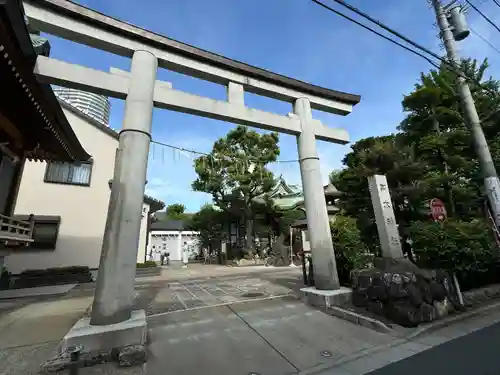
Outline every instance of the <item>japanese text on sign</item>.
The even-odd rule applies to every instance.
[[[394,245],[399,245],[399,238],[398,238],[394,236],[392,236],[391,239],[391,243]]]

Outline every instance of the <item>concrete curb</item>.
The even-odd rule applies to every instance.
[[[392,333],[394,330],[382,322],[378,320],[347,310],[337,306],[331,306],[325,309],[326,313],[351,322],[367,328],[369,328],[382,333]]]
[[[421,335],[435,331],[453,324],[485,313],[493,309],[500,307],[500,301],[496,301],[485,306],[483,306],[453,315],[440,320],[439,320],[419,326],[415,331],[401,335],[397,335],[397,331],[379,320],[365,316],[337,306],[331,306],[323,310],[328,314],[374,330],[381,333],[393,334],[397,337],[402,338],[406,340],[410,340]]]
[[[424,334],[433,332],[451,325],[458,322],[484,314],[490,311],[500,307],[500,301],[497,301],[484,306],[483,306],[448,317],[444,319],[435,321],[431,323],[418,328],[404,337],[407,340],[411,340]]]

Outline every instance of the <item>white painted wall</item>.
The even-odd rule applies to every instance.
[[[147,252],[147,235],[148,237],[147,228],[147,224],[150,213],[150,205],[146,203],[143,203],[143,207],[141,223],[139,245],[137,255],[137,263],[144,263],[145,260],[148,260],[146,256]]]
[[[191,231],[159,231],[155,230],[150,232],[150,239],[148,249],[148,254],[152,250],[155,260],[159,261],[161,252],[170,252],[170,260],[174,262],[180,262],[182,259],[182,250],[184,242],[188,242],[189,255],[189,259],[192,259],[199,254],[200,248],[198,241],[199,233]]]
[[[308,230],[306,229],[304,230],[302,230],[301,233],[302,241],[303,251],[310,251],[311,249],[310,243],[309,241]]]
[[[5,264],[11,272],[16,274],[27,269],[41,269],[53,267],[74,266],[87,266],[93,269],[98,268],[107,214],[110,192],[108,182],[113,176],[115,153],[118,143],[117,139],[93,126],[83,118],[64,108],[64,112],[76,135],[87,152],[92,156],[94,160],[90,186],[64,185],[44,182],[44,178],[46,166],[46,162],[27,162],[24,168],[14,214],[56,215],[61,216],[61,220],[57,242],[55,250],[30,250],[24,249],[16,250],[6,257]],[[144,249],[142,253],[143,260],[146,246],[147,223],[144,217],[141,226],[140,249]],[[149,206],[147,210],[149,215]]]

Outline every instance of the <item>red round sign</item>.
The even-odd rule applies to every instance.
[[[444,203],[440,199],[436,198],[435,198],[430,201],[430,205],[431,215],[434,221],[442,221],[446,219],[447,215],[446,209]]]

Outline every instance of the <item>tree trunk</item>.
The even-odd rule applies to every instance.
[[[286,236],[285,234],[281,233],[277,238],[275,243],[272,246],[272,251],[276,256],[283,257],[286,263],[289,258],[289,253],[288,248],[284,243]]]
[[[254,224],[253,220],[247,218],[245,224],[245,233],[246,237],[245,246],[245,251],[248,253],[252,252],[254,248],[253,234],[253,230]]]

